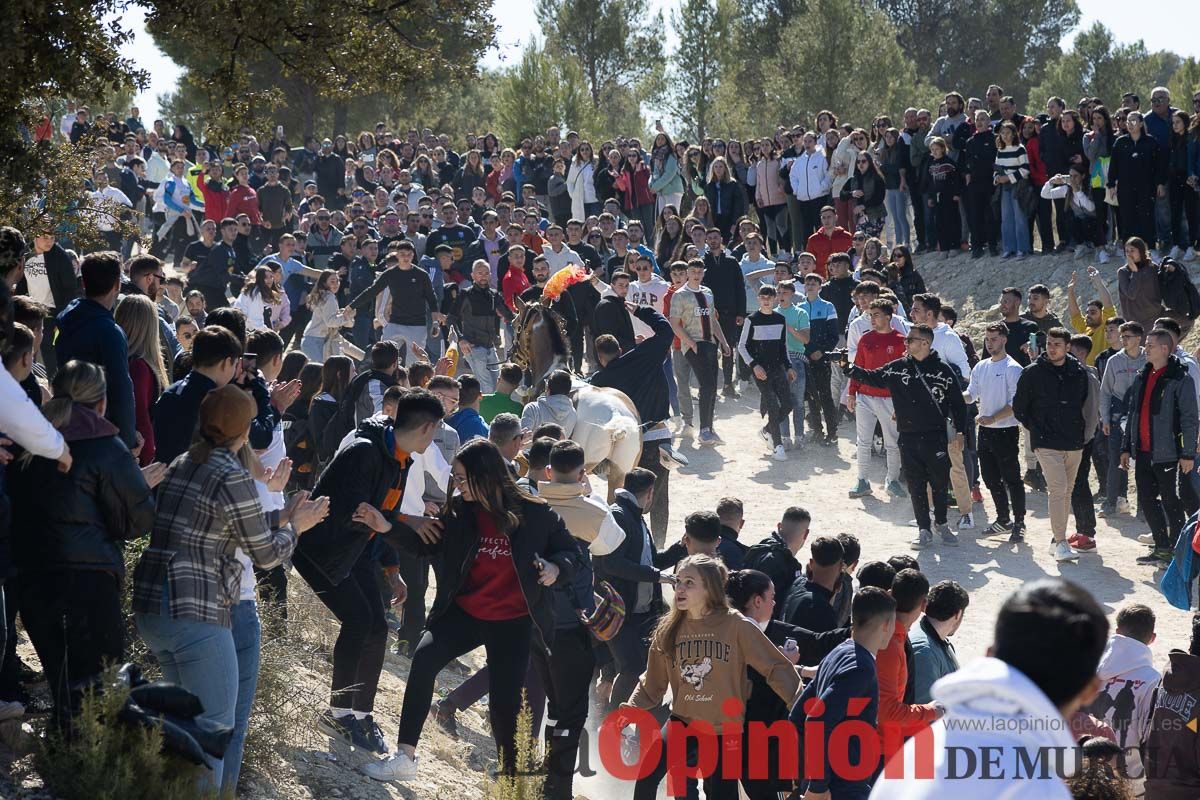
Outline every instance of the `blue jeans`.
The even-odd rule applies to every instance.
[[[1010,184],[1001,185],[1001,237],[1004,252],[1012,254],[1019,253],[1029,254],[1030,249],[1030,235],[1028,221],[1018,201],[1014,185]]]
[[[326,341],[326,337],[320,337],[308,335],[303,335],[301,342],[301,351],[308,357],[310,361],[320,363],[324,361],[324,352]]]
[[[231,629],[238,665],[238,681],[233,733],[228,745],[223,762],[222,792],[235,793],[241,769],[249,719],[255,697],[260,661],[261,627],[256,602],[252,600],[243,600],[233,607]]]
[[[204,711],[195,721],[201,728],[215,732],[234,729],[239,679],[239,665],[232,629],[217,624],[170,618],[168,607],[168,595],[164,590],[162,614],[136,613],[135,620],[139,633],[160,664],[164,679],[192,693],[199,699]],[[223,760],[207,757],[213,773],[201,779],[202,788],[215,788],[222,784]]]
[[[1098,435],[1103,437],[1106,450],[1107,468],[1105,491],[1105,506],[1114,507],[1119,497],[1126,497],[1128,493],[1128,471],[1120,470],[1120,457],[1123,432],[1121,425],[1121,419],[1125,412],[1123,405],[1113,401],[1110,410],[1110,435],[1104,437],[1102,433]]]
[[[885,195],[885,201],[888,217],[892,220],[894,235],[894,244],[908,245],[910,241],[910,228],[908,218],[908,190],[888,189]]]
[[[678,393],[678,387],[675,380],[674,371],[672,363],[671,353],[669,351],[667,357],[663,363],[663,371],[667,382],[670,406],[673,415],[680,415],[680,407]]]
[[[793,402],[791,421],[795,428],[795,437],[798,441],[804,434],[804,405],[807,373],[807,359],[803,354],[789,351],[788,355],[790,367],[796,372],[796,380],[790,383],[790,389]],[[782,437],[788,438],[792,436],[791,430],[793,426],[786,417],[780,423]]]
[[[469,368],[470,373],[480,380],[482,394],[494,393],[499,374],[499,361],[496,349],[493,347],[473,346],[469,353],[464,353],[464,358]],[[458,372],[461,374],[465,372],[460,365]]]

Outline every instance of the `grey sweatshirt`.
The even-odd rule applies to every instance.
[[[1140,370],[1146,363],[1146,357],[1143,351],[1131,359],[1122,349],[1108,359],[1102,380],[1099,403],[1099,413],[1101,422],[1115,422],[1110,418],[1114,401],[1123,404],[1125,396]]]

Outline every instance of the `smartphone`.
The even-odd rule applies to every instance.
[[[1030,353],[1030,357],[1036,357],[1037,353],[1037,333],[1030,333],[1028,339],[1028,345]]]

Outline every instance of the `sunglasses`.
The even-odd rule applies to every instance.
[[[926,340],[920,337],[910,337],[912,336],[904,338],[905,343],[925,342]]]

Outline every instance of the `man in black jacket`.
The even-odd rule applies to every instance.
[[[490,286],[491,269],[487,260],[477,259],[471,269],[472,285],[459,293],[456,306],[449,318],[450,323],[459,335],[459,346],[468,370],[480,380],[481,390],[484,394],[494,392],[499,372],[500,321],[511,323],[514,317],[501,295]]]
[[[786,598],[796,578],[804,571],[796,556],[807,540],[812,517],[803,507],[793,506],[785,510],[782,519],[768,537],[748,549],[743,568],[759,570],[772,579],[777,598]],[[783,602],[776,602],[775,617],[782,618]]]
[[[865,384],[890,389],[896,415],[902,468],[906,478],[919,530],[918,536],[909,543],[915,549],[923,549],[934,543],[929,514],[928,490],[931,486],[934,502],[934,522],[944,544],[955,547],[959,540],[946,523],[946,495],[950,474],[949,443],[950,423],[961,447],[968,418],[959,380],[953,368],[932,351],[934,335],[928,324],[913,324],[905,340],[908,355],[876,369],[868,370],[848,364],[843,351],[842,364],[849,377]]]
[[[665,423],[669,416],[669,392],[665,375],[661,366],[673,342],[673,332],[670,322],[653,308],[628,304],[629,312],[651,328],[653,335],[625,352],[613,337],[599,337],[596,341],[595,352],[601,368],[589,378],[592,386],[613,388],[624,392],[634,404],[640,418],[643,444],[639,465],[655,473],[656,477],[654,502],[650,510],[651,523],[657,542],[665,542],[669,508],[669,471],[662,459],[680,461],[671,448],[671,434]]]
[[[592,330],[597,337],[607,334],[616,338],[622,352],[631,351],[637,343],[635,337],[632,321],[626,302],[631,276],[623,270],[619,270],[612,275],[610,286],[612,293],[603,295],[593,314]]]
[[[786,622],[817,633],[833,630],[838,627],[837,616],[832,604],[836,587],[843,578],[842,570],[844,550],[839,540],[830,536],[817,537],[811,545],[811,555],[806,573],[796,577],[788,593],[782,600],[783,609],[780,618]]]
[[[746,297],[745,280],[737,260],[724,251],[723,237],[717,228],[709,228],[705,235],[706,251],[704,257],[705,273],[702,284],[711,289],[719,322],[727,342],[733,343],[740,339],[740,328],[746,315]],[[724,383],[723,394],[727,397],[737,397],[734,381],[734,370],[738,357],[734,350],[727,355],[722,354]]]
[[[612,553],[595,558],[594,566],[597,578],[608,580],[621,596],[626,608],[625,622],[616,636],[607,643],[618,671],[611,687],[611,697],[602,697],[603,701],[614,707],[628,700],[646,664],[650,637],[665,607],[661,597],[660,584],[672,584],[672,576],[659,570],[661,558],[643,516],[653,503],[656,474],[639,466],[626,475],[623,488],[618,490],[611,508],[613,515],[625,534],[624,540]]]
[[[221,221],[219,227],[221,239],[210,250],[204,263],[197,266],[188,275],[188,290],[198,290],[205,296],[208,311],[229,305],[226,289],[232,276],[237,270],[238,257],[234,245],[238,231],[236,219],[227,217]]]
[[[1049,512],[1054,541],[1054,556],[1060,562],[1078,558],[1065,539],[1072,492],[1084,445],[1084,426],[1083,407],[1088,395],[1088,376],[1083,365],[1069,354],[1070,333],[1060,326],[1047,331],[1046,351],[1021,374],[1012,404],[1013,415],[1029,432],[1031,443],[1047,484]]]

